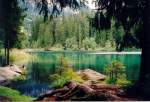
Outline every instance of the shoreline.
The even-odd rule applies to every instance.
[[[135,54],[138,55],[136,54],[141,55],[141,51],[124,51],[120,52],[114,51],[77,51],[63,50],[58,51],[48,50],[49,51],[41,50],[25,50],[25,52],[33,53],[31,52],[35,53],[33,52],[51,52],[49,53],[54,52],[74,52],[78,53],[79,52],[87,54],[103,54],[101,55],[106,54],[106,55],[109,54],[118,54],[116,55],[123,54],[133,54],[131,55]]]
[[[128,54],[135,55],[133,54],[137,55],[137,54],[141,55],[141,54],[140,50],[139,52],[137,51],[132,51],[130,52],[101,52],[89,53],[87,54],[118,54],[116,55],[124,54]]]

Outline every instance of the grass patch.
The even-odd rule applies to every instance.
[[[30,59],[30,55],[27,53],[21,50],[13,49],[10,53],[10,63],[16,63],[14,64],[18,63],[22,63],[20,62],[25,63]]]
[[[21,95],[20,92],[17,91],[3,86],[0,86],[0,96],[6,97],[12,100],[13,101],[22,101],[25,102],[23,101],[28,102],[32,101],[32,98],[27,96]]]

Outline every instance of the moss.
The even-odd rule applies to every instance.
[[[9,98],[10,99],[13,101],[22,101],[29,102],[33,99],[32,98],[27,96],[21,95],[18,91],[2,86],[0,86],[0,96]]]

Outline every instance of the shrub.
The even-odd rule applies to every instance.
[[[81,83],[83,82],[82,78],[70,67],[68,61],[64,58],[62,56],[60,63],[61,61],[60,66],[58,69],[57,73],[50,76],[50,78],[52,82],[51,87],[53,87],[58,88],[63,87],[66,82],[73,81]]]
[[[63,50],[63,46],[62,45],[57,43],[58,44],[53,45],[50,49],[50,50],[57,51]],[[48,47],[47,49],[49,49]]]
[[[94,38],[90,38],[86,37],[83,41],[83,47],[86,49],[84,50],[95,49],[97,45]]]
[[[106,83],[110,84],[114,84],[122,86],[125,86],[131,84],[131,82],[126,79],[125,67],[121,62],[117,61],[112,61],[110,64],[105,67],[105,72],[108,76],[106,79]]]
[[[66,49],[67,48],[74,50],[77,50],[78,49],[77,42],[75,37],[71,37],[73,38],[67,38],[65,42]]]
[[[113,43],[108,40],[105,42],[105,47],[107,48],[111,48],[113,44]]]
[[[18,76],[17,76],[12,80],[15,81],[25,81],[27,78],[27,70],[26,69],[22,69],[22,74]]]

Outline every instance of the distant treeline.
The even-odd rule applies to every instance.
[[[54,48],[58,48],[68,50],[92,50],[104,48],[105,49],[118,49],[123,39],[124,35],[124,31],[122,27],[120,26],[116,28],[116,26],[113,19],[112,22],[111,29],[109,30],[103,30],[99,31],[93,28],[92,29],[89,22],[90,20],[90,16],[92,15],[82,12],[81,13],[69,15],[70,16],[63,16],[63,15],[53,19],[43,22],[43,17],[38,17],[34,20],[32,21],[31,26],[31,34],[26,37],[26,42],[24,38],[24,41],[23,48],[25,47],[24,44],[25,45],[30,48],[44,48],[48,50],[49,49]],[[137,27],[133,28],[131,32],[135,39],[138,41],[138,39],[136,33],[136,28]],[[134,47],[135,45],[131,43],[132,44],[128,46],[130,47]]]

